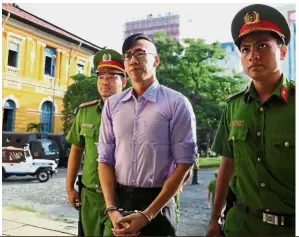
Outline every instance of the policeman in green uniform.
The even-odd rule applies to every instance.
[[[72,144],[68,162],[66,187],[69,201],[72,206],[76,209],[76,201],[81,205],[81,216],[84,234],[86,236],[113,236],[111,231],[112,225],[108,216],[104,215],[105,204],[98,176],[97,163],[97,148],[95,144],[98,142],[99,133],[99,129],[101,121],[101,115],[103,104],[108,97],[116,93],[120,93],[126,84],[126,79],[122,57],[118,52],[110,49],[105,49],[98,52],[94,57],[94,66],[97,70],[97,86],[101,99],[81,104],[75,119],[67,136],[67,141]],[[81,197],[74,188],[74,184],[80,167],[83,151],[85,155],[84,159],[83,174],[82,180],[83,186]]]
[[[267,5],[255,4],[244,8],[237,13],[232,22],[232,35],[235,43],[240,50],[242,65],[246,73],[252,80],[250,86],[243,91],[228,98],[215,138],[212,150],[217,153],[223,155],[217,178],[216,194],[210,224],[207,236],[219,236],[220,231],[217,223],[225,197],[230,179],[235,174],[237,179],[232,184],[232,189],[237,198],[236,205],[230,209],[226,217],[225,236],[295,236],[295,84],[287,79],[282,73],[280,63],[287,56],[287,46],[290,40],[290,30],[287,21],[279,11]]]

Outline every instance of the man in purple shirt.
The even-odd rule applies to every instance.
[[[176,209],[173,197],[179,190],[194,161],[197,154],[196,137],[196,119],[191,105],[187,98],[180,93],[159,84],[156,75],[156,69],[160,61],[156,48],[149,38],[142,34],[135,34],[128,37],[125,41],[122,48],[125,65],[125,70],[132,82],[132,87],[117,95],[108,98],[103,109],[98,148],[99,156],[99,163],[98,170],[106,205],[106,212],[113,224],[113,232],[115,236],[141,235],[148,236],[174,236],[176,231]],[[118,208],[135,212],[124,217]],[[170,169],[174,162],[175,170],[169,174]]]

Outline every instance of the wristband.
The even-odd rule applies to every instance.
[[[117,210],[119,209],[115,206],[111,206],[111,207],[106,208],[104,212],[105,215],[107,215],[107,212],[111,210]]]
[[[152,219],[145,213],[141,211],[136,210],[133,212],[138,213],[139,213],[143,215],[147,218],[149,224],[150,222],[151,224]]]

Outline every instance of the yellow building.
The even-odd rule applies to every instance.
[[[15,5],[2,3],[2,106],[3,123],[2,127],[3,131],[25,132],[28,123],[43,123],[43,132],[63,132],[62,112],[63,108],[63,97],[69,85],[73,83],[71,76],[80,73],[90,76],[92,63],[92,56],[101,48],[46,21],[21,9]]]

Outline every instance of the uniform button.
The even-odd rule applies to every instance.
[[[260,186],[264,188],[265,187],[265,183],[261,183],[261,185]]]
[[[257,132],[257,136],[261,136],[261,132]]]
[[[261,106],[259,110],[261,111],[259,112],[261,112],[265,111],[264,110],[263,106],[262,108]]]
[[[285,144],[285,147],[289,147],[289,142],[285,142],[284,146]]]
[[[231,139],[234,141],[235,139],[235,137],[233,135]]]
[[[84,133],[84,137],[86,137],[86,133]]]
[[[261,160],[261,158],[256,159],[260,162]]]

